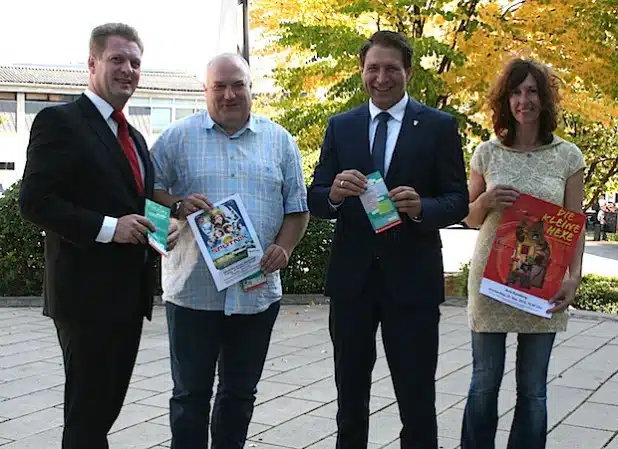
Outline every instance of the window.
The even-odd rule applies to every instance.
[[[129,106],[128,111],[129,111],[129,115],[137,115],[141,116],[146,115],[150,116],[151,112],[151,108],[149,107],[135,106]]]
[[[189,108],[193,109],[195,106],[196,101],[194,100],[185,100],[177,99],[174,101],[174,105],[178,108]]]
[[[152,134],[160,134],[168,127],[172,120],[171,112],[172,112],[171,108],[156,108],[152,108],[151,116],[152,118]]]
[[[65,95],[55,94],[51,94],[47,96],[49,101],[58,102],[71,102],[76,100],[80,97],[77,95]]]
[[[30,130],[35,117],[38,112],[47,107],[54,106],[54,105],[63,104],[59,102],[43,101],[32,101],[26,100],[25,104],[26,124],[28,130]]]
[[[149,103],[153,106],[157,106],[162,107],[170,106],[173,102],[173,100],[172,99],[162,98],[151,98]]]
[[[27,100],[38,101],[48,101],[48,94],[40,93],[26,93],[25,95],[25,99]]]
[[[15,170],[15,163],[13,162],[0,162],[0,170]]]
[[[129,106],[142,107],[150,107],[150,98],[148,97],[140,97],[135,95],[130,98],[130,99],[128,103]]]
[[[16,133],[16,120],[17,102],[13,100],[6,100],[0,99],[0,133]]]
[[[175,120],[179,120],[188,116],[192,114],[193,113],[193,109],[177,108],[175,111]]]
[[[127,119],[134,127],[138,129],[141,134],[148,137],[151,133],[151,107],[135,106],[129,106],[128,110],[129,114]]]
[[[25,101],[25,112],[28,116],[28,114],[33,114],[35,115],[42,110],[46,108],[51,106],[63,104],[62,102],[38,101]]]
[[[46,101],[58,103],[65,103],[73,101],[80,97],[77,95],[53,94],[27,92],[25,95],[25,99],[28,101]]]

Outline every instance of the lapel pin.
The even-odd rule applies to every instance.
[[[413,121],[413,126],[417,126],[418,125],[418,121],[416,120]]]

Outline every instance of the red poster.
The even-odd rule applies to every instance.
[[[494,299],[542,317],[550,318],[551,314],[545,312],[551,307],[547,301],[559,290],[566,271],[572,260],[579,239],[585,225],[585,215],[528,195],[523,194],[512,206],[506,209],[498,228],[484,273],[481,285],[481,293]]]

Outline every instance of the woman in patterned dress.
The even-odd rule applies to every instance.
[[[468,316],[472,335],[473,373],[463,420],[461,449],[494,449],[498,415],[498,395],[504,372],[506,334],[517,333],[516,373],[517,400],[507,449],[545,449],[547,427],[546,388],[549,361],[556,332],[565,331],[568,317],[565,311],[574,298],[581,279],[581,265],[585,236],[581,238],[560,291],[552,300],[552,319],[539,317],[491,299],[480,293],[481,279],[503,210],[513,204],[521,192],[581,212],[583,198],[583,174],[585,165],[581,151],[575,145],[556,136],[558,91],[555,80],[547,67],[529,60],[515,59],[507,65],[490,93],[494,129],[497,138],[479,145],[472,156],[469,185],[470,209],[466,222],[470,227],[480,228],[471,264],[468,285]]]

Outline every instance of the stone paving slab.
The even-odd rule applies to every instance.
[[[336,392],[333,377],[332,349],[328,333],[328,306],[290,306],[282,307],[273,335],[257,397],[247,448],[268,449],[335,449]],[[558,334],[550,365],[548,393],[549,425],[547,449],[618,449],[618,321],[597,316],[571,319],[567,332]],[[39,308],[0,308],[0,449],[59,449],[62,429],[63,373],[61,353],[57,343],[52,322],[41,315]],[[167,329],[162,308],[155,308],[153,321],[146,323],[134,374],[122,413],[110,433],[110,449],[164,449],[170,446],[168,407],[172,384],[169,367]],[[440,351],[437,375],[437,409],[441,449],[457,449],[462,417],[471,373],[470,337],[463,308],[444,305],[440,333]],[[378,343],[378,357],[374,371],[370,405],[369,449],[397,449],[400,426],[396,401],[382,345]],[[516,401],[515,366],[516,337],[509,335],[505,376],[499,400],[499,428],[496,438],[496,449],[505,449]]]

